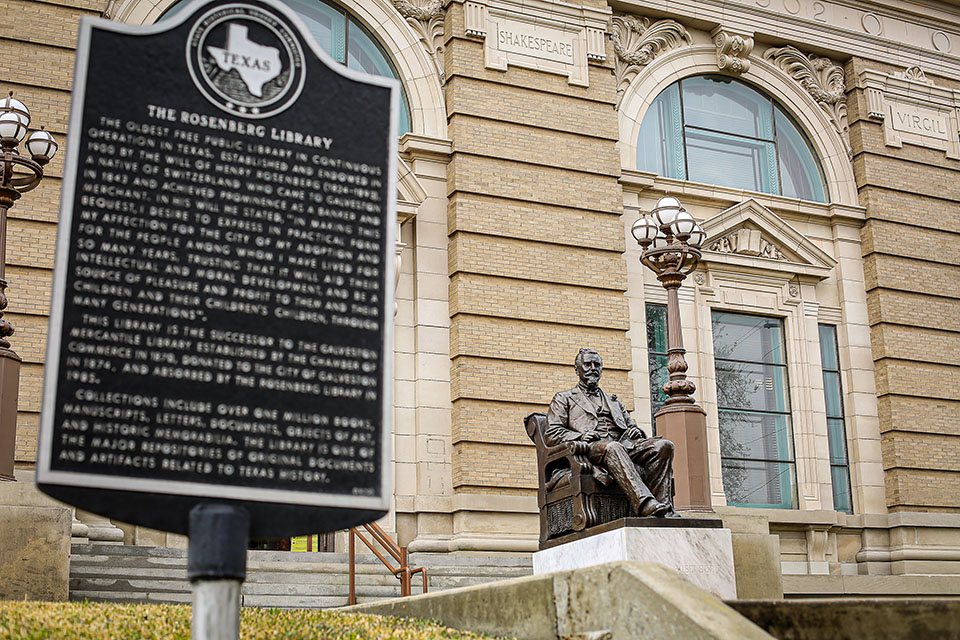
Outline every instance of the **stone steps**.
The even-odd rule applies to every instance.
[[[157,603],[186,603],[191,601],[191,588],[186,576],[186,549],[89,544],[72,546],[70,572],[70,600]],[[241,590],[243,605],[248,606],[291,608],[327,608],[347,605],[348,596],[348,555],[344,553],[300,553],[252,550],[248,554],[247,577]],[[436,591],[532,574],[531,555],[493,554],[446,554],[424,553],[410,555],[411,567],[427,567],[430,591]],[[400,596],[399,582],[372,554],[359,554],[356,566],[356,583],[358,603],[370,602]],[[413,581],[413,593],[420,593],[423,587],[418,574]]]

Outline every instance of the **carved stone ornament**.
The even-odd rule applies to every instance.
[[[759,230],[742,228],[721,237],[708,247],[708,250],[723,253],[731,253],[772,259],[782,261],[789,261],[786,257],[774,244],[763,238]]]
[[[748,58],[754,47],[754,39],[749,36],[734,33],[718,28],[712,32],[717,50],[717,57],[718,69],[739,75],[747,72],[751,64]]]
[[[626,89],[636,75],[662,51],[680,45],[682,41],[692,42],[690,35],[680,23],[667,19],[653,22],[648,18],[643,18],[627,15],[615,15],[612,19],[612,41],[616,55],[616,64],[615,73],[618,94],[617,105],[618,109]]]
[[[912,82],[917,82],[925,84],[933,84],[932,81],[928,80],[923,70],[918,66],[912,66],[899,73],[895,74],[896,76]]]
[[[849,127],[847,118],[846,94],[843,68],[827,58],[811,54],[805,55],[793,46],[778,47],[765,51],[764,58],[770,60],[802,86],[828,116],[834,128],[841,137],[847,150],[848,156],[852,157],[852,148],[849,141]]]
[[[475,2],[464,2],[464,34],[469,37],[482,39],[486,37],[486,5]]]
[[[413,29],[426,51],[433,61],[441,83],[445,80],[443,61],[443,50],[444,11],[441,0],[392,0],[395,7]]]
[[[789,287],[789,295],[794,298],[798,298],[800,294],[800,290],[799,286],[795,284],[791,284]]]

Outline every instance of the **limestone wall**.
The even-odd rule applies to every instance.
[[[960,510],[960,357],[960,288],[960,258],[956,256],[960,240],[960,157],[957,147],[956,109],[960,106],[960,84],[955,77],[947,78],[855,57],[846,67],[852,90],[848,100],[855,170],[861,199],[868,217],[861,232],[873,355],[875,365],[887,506],[893,511],[931,511],[954,512]]]
[[[24,195],[10,211],[7,235],[6,268],[8,307],[4,316],[16,327],[11,342],[13,349],[23,358],[18,409],[15,464],[32,463],[35,459],[48,314],[64,153],[60,152],[45,169],[46,176],[38,189]],[[105,7],[106,0],[68,0],[49,3],[10,0],[3,8],[4,19],[0,21],[0,91],[4,96],[10,91],[31,110],[31,130],[42,126],[55,135],[62,151],[66,146],[65,140],[69,111],[78,23],[82,16],[98,16]]]

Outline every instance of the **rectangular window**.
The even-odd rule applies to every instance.
[[[835,510],[847,513],[853,513],[845,429],[836,327],[831,325],[819,325],[819,333],[823,375],[832,483]]]
[[[796,508],[795,469],[783,325],[781,319],[717,311],[712,316],[723,482],[728,504],[738,506],[781,508]]]
[[[668,381],[667,360],[667,336],[666,305],[646,304],[646,322],[651,408],[651,422],[654,433],[656,429],[653,417],[663,406],[667,396],[663,392],[663,384]]]

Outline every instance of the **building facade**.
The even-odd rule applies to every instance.
[[[956,593],[960,582],[960,264],[955,250],[960,246],[960,9],[943,2],[854,2],[795,0],[633,2],[530,0],[290,0],[323,44],[347,63],[402,80],[407,118],[400,144],[394,435],[395,506],[385,524],[411,551],[527,553],[537,549],[536,463],[522,418],[545,408],[554,393],[574,385],[573,359],[580,346],[593,346],[605,357],[604,387],[619,396],[649,433],[663,375],[665,292],[640,261],[630,225],[666,194],[677,196],[708,233],[702,262],[681,289],[683,335],[691,377],[707,416],[712,503],[736,534],[756,537],[777,554],[787,594]],[[77,20],[87,14],[132,24],[153,24],[172,8],[175,0],[10,0],[0,37],[3,91],[12,90],[61,138],[66,132]],[[16,463],[27,475],[35,459],[46,328],[58,210],[60,155],[40,188],[11,210],[7,233],[8,318],[18,330],[10,342],[22,357]],[[128,544],[173,544],[169,536],[120,524]],[[80,514],[105,531],[112,524]]]

